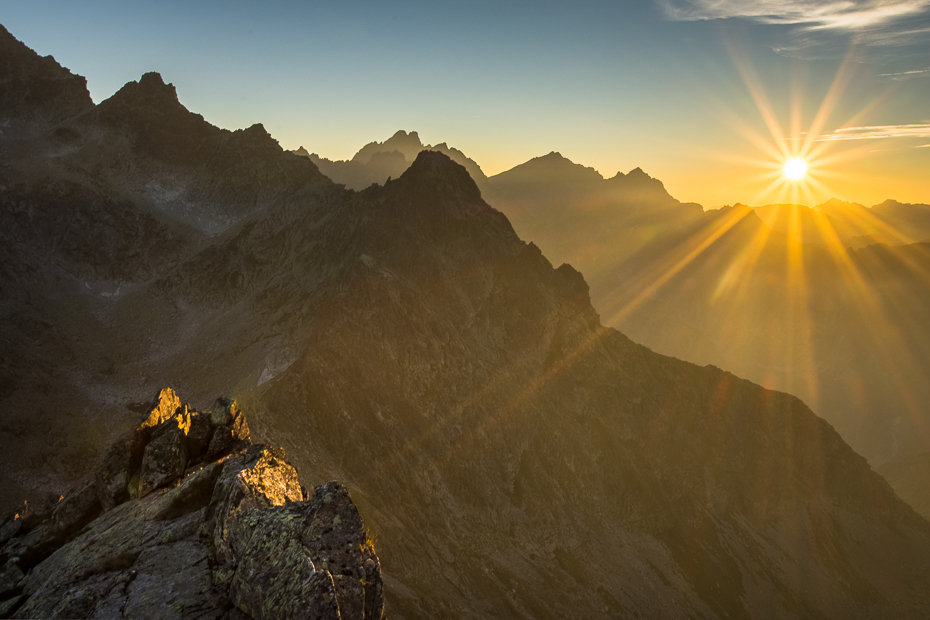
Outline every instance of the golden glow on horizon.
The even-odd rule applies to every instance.
[[[863,145],[828,154],[839,143],[819,139],[850,77],[851,53],[845,60],[806,132],[801,124],[801,91],[796,93],[788,135],[783,130],[746,54],[731,54],[771,135],[762,135],[741,118],[728,119],[764,155],[749,162],[760,172],[755,180],[769,185],[754,198],[753,204],[776,203],[769,216],[758,216],[764,225],[753,227],[759,212],[742,204],[721,211],[719,216],[683,238],[629,282],[618,295],[600,308],[606,325],[618,325],[648,306],[666,288],[681,286],[681,276],[724,243],[744,243],[724,266],[708,261],[721,275],[708,299],[693,298],[690,303],[712,304],[724,327],[733,360],[751,351],[764,369],[766,387],[794,393],[819,413],[821,391],[815,335],[818,327],[810,311],[822,284],[807,263],[824,254],[835,266],[861,324],[870,325],[871,351],[880,359],[919,432],[930,438],[919,401],[902,378],[908,366],[909,349],[904,335],[863,274],[834,226],[847,227],[844,237],[856,235],[892,243],[919,242],[894,228],[866,208],[849,208],[833,214],[799,205],[802,200],[813,206],[817,195],[837,195],[821,179],[855,180],[855,172],[841,173],[838,169],[844,162],[867,155],[869,147]],[[515,357],[505,371],[489,376],[472,392],[460,396],[454,405],[436,412],[428,426],[377,461],[367,474],[369,481],[414,461],[412,457],[460,423],[467,410],[484,409],[490,413],[478,424],[464,431],[458,441],[443,448],[443,458],[467,458],[481,442],[507,424],[532,419],[531,399],[552,384],[562,372],[595,349],[602,339],[611,337],[609,330],[596,330],[565,348],[560,359],[532,382],[514,391],[511,376],[525,374],[535,362],[534,356]],[[747,313],[770,282],[781,284],[773,294],[780,300],[762,320],[758,314]],[[604,264],[618,265],[626,248],[617,246],[613,253],[598,254]],[[724,400],[730,388],[731,376],[723,373],[713,400]],[[918,262],[904,255],[904,265],[916,276],[930,282]],[[664,419],[656,419],[646,437],[659,436],[669,427]],[[729,162],[745,164],[745,158],[732,150],[716,154]],[[767,321],[761,337],[751,328],[761,320]],[[415,490],[411,488],[392,499],[396,505]],[[871,106],[847,121],[855,126]],[[777,221],[785,222],[783,234],[773,234]],[[804,243],[811,236],[815,243]]]
[[[804,160],[799,158],[792,158],[785,162],[783,169],[783,173],[786,178],[793,181],[798,181],[804,178],[807,174],[808,166]]]

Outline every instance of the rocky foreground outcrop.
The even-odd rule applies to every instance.
[[[193,411],[168,387],[138,426],[114,444],[91,476],[46,511],[23,510],[7,518],[0,527],[0,617],[43,618],[128,617],[139,618],[381,618],[383,607],[380,564],[357,510],[343,485],[331,481],[308,492],[300,485],[296,470],[286,462],[283,449],[250,442],[248,425],[236,402],[220,398],[210,412]]]

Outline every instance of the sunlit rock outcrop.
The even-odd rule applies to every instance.
[[[335,481],[319,486],[308,496],[282,449],[250,442],[248,425],[236,402],[220,398],[211,412],[198,412],[181,403],[173,390],[163,389],[155,405],[136,428],[113,445],[92,476],[61,499],[48,514],[32,515],[28,526],[20,513],[8,517],[0,531],[5,539],[0,554],[0,615],[28,618],[79,617],[326,618],[378,619],[383,610],[380,564],[359,515],[345,488]]]

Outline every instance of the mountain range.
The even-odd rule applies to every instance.
[[[844,438],[878,467],[892,466],[930,451],[926,402],[930,401],[930,342],[926,328],[930,317],[930,205],[904,204],[892,200],[870,207],[834,199],[815,207],[781,203],[752,207],[740,204],[707,211],[695,203],[682,203],[668,194],[661,182],[638,169],[606,179],[596,171],[551,152],[488,179],[472,161],[455,150],[460,161],[472,162],[469,169],[486,200],[506,214],[520,235],[535,242],[554,263],[567,262],[582,271],[591,287],[592,301],[606,322],[653,349],[685,360],[727,368],[771,388],[796,393],[836,427]],[[392,152],[398,165],[389,173],[400,174],[419,150],[425,149],[415,132],[399,132],[387,142],[367,144],[352,161],[359,162]],[[337,182],[350,184],[337,166],[325,171]],[[908,499],[925,478],[899,489]],[[369,181],[385,182],[387,176],[370,169]]]
[[[0,202],[0,440],[3,446],[0,500],[10,509],[25,497],[60,492],[91,469],[109,443],[132,428],[162,386],[171,385],[203,409],[224,393],[249,410],[252,435],[285,447],[308,487],[336,478],[345,485],[378,546],[386,613],[395,618],[820,617],[922,617],[930,604],[930,526],[824,421],[795,396],[767,389],[713,366],[700,366],[655,352],[601,322],[584,276],[568,263],[555,268],[538,245],[520,238],[506,215],[489,205],[469,169],[438,150],[421,151],[396,178],[356,190],[326,176],[311,158],[287,152],[259,125],[235,132],[218,129],[182,106],[172,85],[150,72],[95,106],[75,75],[0,30]],[[658,211],[722,219],[662,195],[661,184],[636,171],[606,181],[580,172],[607,195],[618,186],[655,197]],[[628,219],[654,226],[660,217],[633,204]],[[667,234],[687,238],[695,231],[679,222]],[[653,251],[648,238],[635,256]],[[102,565],[101,580],[119,567]]]

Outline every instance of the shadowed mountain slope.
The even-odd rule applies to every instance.
[[[115,127],[96,117],[104,105],[65,125],[78,135],[72,154],[51,156],[42,145],[60,126],[27,143],[9,143],[25,156],[3,162],[4,216],[19,226],[1,227],[4,289],[2,348],[4,352],[0,436],[4,448],[4,498],[60,487],[108,437],[132,429],[139,404],[165,383],[205,405],[228,393],[248,410],[254,435],[286,447],[290,459],[312,480],[341,479],[377,539],[388,615],[398,618],[817,617],[922,617],[929,603],[930,525],[906,505],[832,429],[794,396],[767,390],[714,367],[700,367],[652,352],[599,322],[582,275],[568,264],[555,269],[535,245],[522,242],[504,215],[487,204],[467,170],[439,152],[422,152],[399,178],[357,192],[332,184],[306,159],[271,148],[232,148],[236,134],[269,145],[263,133],[205,131],[203,141],[181,139],[167,114],[140,126],[149,98],[138,98]],[[112,225],[48,215],[78,207],[95,214],[109,203],[45,197],[47,181],[17,184],[25,173],[48,180],[62,180],[120,200]],[[106,258],[89,247],[147,235],[153,230],[176,236],[175,246],[158,244],[138,262],[129,254]],[[152,202],[148,181],[177,194],[168,205]],[[220,152],[254,172],[241,178],[220,162]],[[201,211],[224,226],[194,227]],[[32,218],[50,219],[48,233],[26,225]],[[138,84],[163,89],[151,77]],[[43,245],[27,253],[27,239]]]

